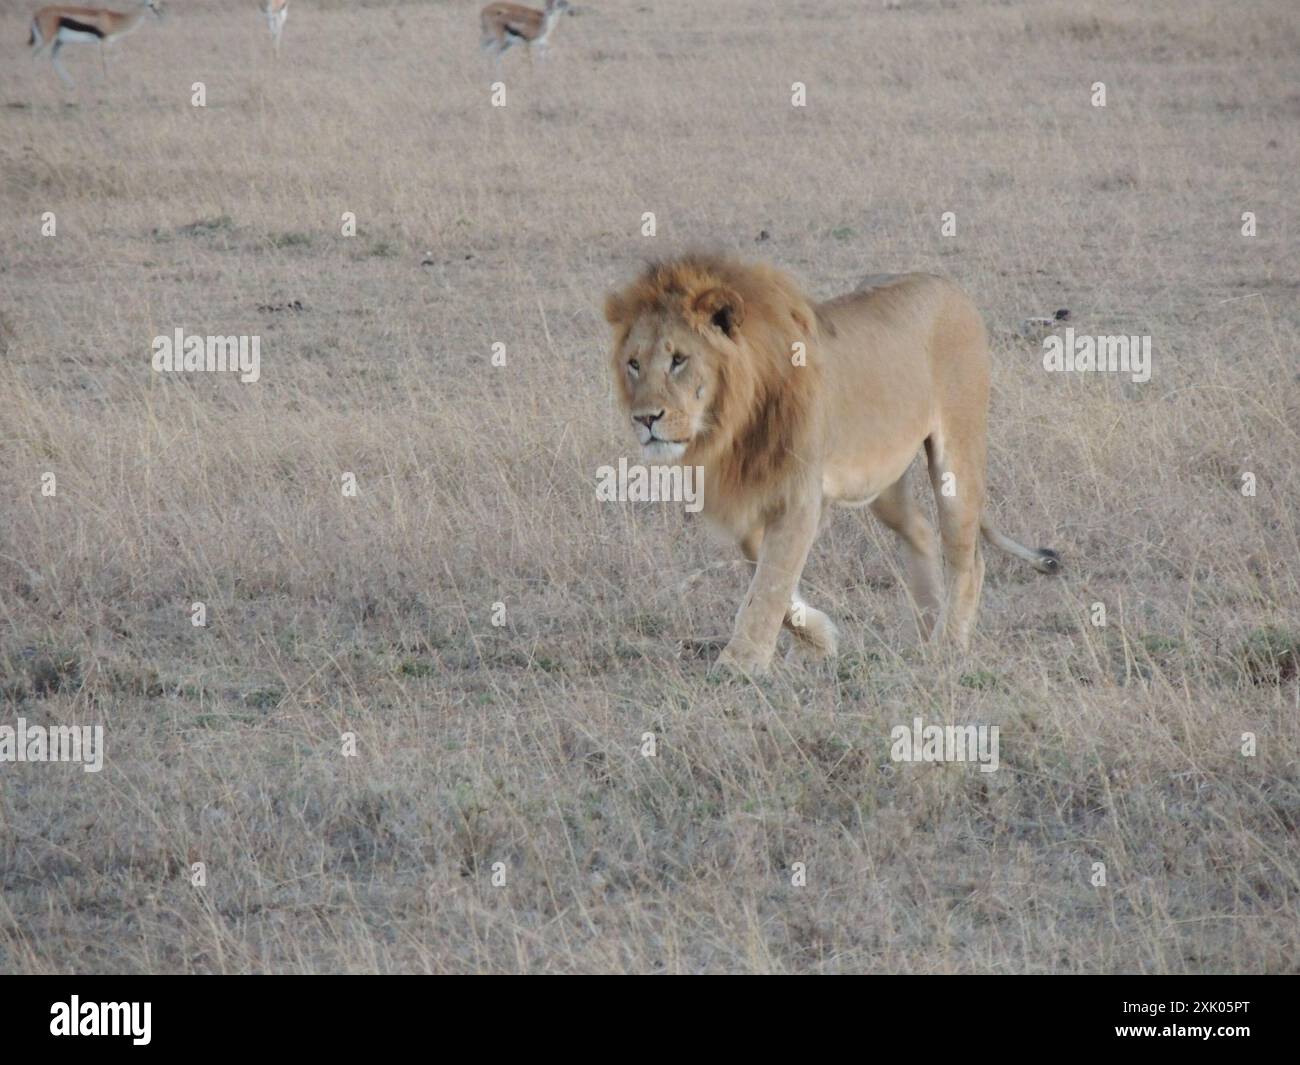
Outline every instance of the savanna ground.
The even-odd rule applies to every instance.
[[[253,3],[175,2],[171,18],[116,45],[105,82],[93,47],[64,50],[75,90],[24,58],[28,5],[6,4],[0,24],[0,352],[0,723],[105,725],[106,767],[0,764],[0,968],[16,972],[509,971],[1295,972],[1300,965],[1300,826],[1297,205],[1300,34],[1290,3],[876,3],[598,2],[560,23],[546,69],[506,56],[507,107],[492,108],[473,3],[294,1],[278,66]],[[824,298],[882,270],[927,269],[953,276],[987,312],[996,358],[989,472],[994,516],[1010,535],[1063,552],[1059,579],[990,552],[981,624],[968,659],[924,653],[908,616],[893,539],[864,511],[837,513],[812,554],[805,589],[841,626],[844,653],[833,669],[784,664],[758,685],[720,679],[676,649],[681,637],[726,634],[747,576],[678,505],[598,503],[595,470],[635,450],[608,383],[601,295],[651,256],[708,245],[774,259]],[[1047,373],[1017,323],[1067,306],[1079,332],[1152,335],[1153,379]],[[999,725],[1001,769],[891,763],[889,731],[914,719]],[[151,341],[175,330],[262,336],[261,381],[151,372]],[[807,83],[807,107],[791,107],[792,82]]]

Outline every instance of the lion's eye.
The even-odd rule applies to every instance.
[[[679,353],[680,354],[674,354],[671,361],[671,367],[674,369],[678,368],[683,365],[688,361],[688,357]]]
[[[627,364],[630,370],[634,372],[639,372],[640,366],[638,360],[632,359]]]

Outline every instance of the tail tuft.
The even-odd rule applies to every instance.
[[[1043,573],[1054,574],[1059,572],[1061,568],[1061,559],[1059,553],[1053,549],[1040,547],[1036,549],[1037,559],[1032,563],[1036,569]]]
[[[981,530],[984,536],[991,544],[1008,553],[1030,563],[1038,572],[1050,574],[1057,573],[1061,568],[1061,559],[1059,553],[1053,549],[1047,548],[1032,549],[1024,546],[1001,533],[986,520],[981,523]]]

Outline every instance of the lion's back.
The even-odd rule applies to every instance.
[[[982,356],[988,347],[982,315],[965,291],[947,278],[926,273],[872,275],[863,279],[854,290],[817,305],[816,310],[829,351],[836,360],[870,360],[878,365],[902,367],[923,357],[942,360],[956,354]]]

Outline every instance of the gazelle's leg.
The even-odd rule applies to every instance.
[[[74,83],[63,67],[58,58],[63,42],[56,37],[53,42],[51,49],[51,60],[56,72],[65,85],[70,88],[74,86]]]

